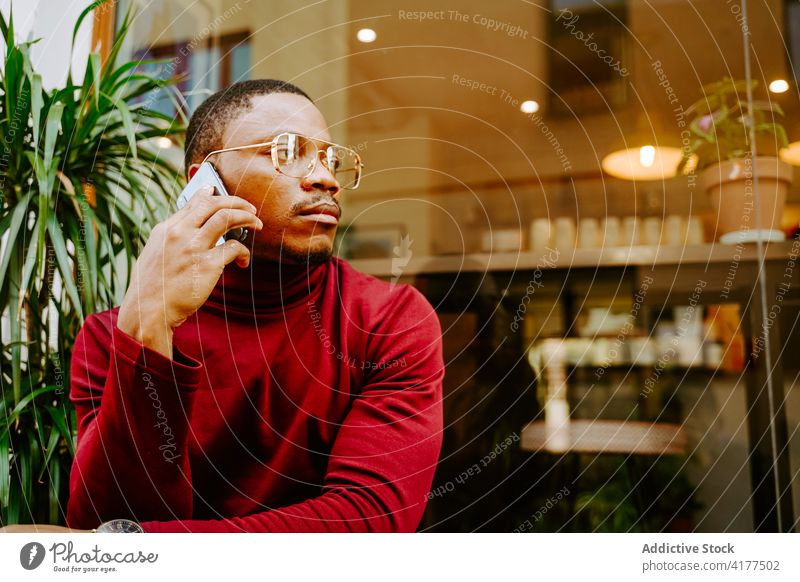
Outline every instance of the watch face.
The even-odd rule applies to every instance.
[[[100,525],[96,530],[97,533],[144,533],[143,528],[136,522],[126,519],[114,519],[106,522]]]

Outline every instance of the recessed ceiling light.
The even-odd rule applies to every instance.
[[[373,29],[367,28],[362,28],[357,33],[357,38],[360,42],[365,43],[370,43],[376,40],[377,34]]]
[[[528,114],[529,113],[536,113],[539,109],[539,103],[533,100],[528,100],[523,102],[520,106],[520,110],[524,113]]]
[[[789,89],[789,85],[787,81],[783,79],[776,79],[769,84],[769,88],[771,92],[776,93],[784,93]]]
[[[155,145],[160,148],[165,149],[172,147],[174,144],[169,138],[164,136],[159,137],[155,138]]]

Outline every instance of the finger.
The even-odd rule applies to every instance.
[[[213,186],[209,184],[201,187],[194,193],[186,204],[179,210],[175,214],[175,216],[183,217],[193,214],[198,206],[204,204],[203,200],[213,198],[215,190]]]
[[[225,243],[209,251],[210,259],[213,262],[220,261],[223,267],[236,260],[237,265],[244,268],[248,266],[250,262],[250,251],[241,242],[234,240],[227,240]]]
[[[185,208],[188,209],[186,215],[194,227],[201,227],[220,209],[227,208],[243,210],[255,215],[257,211],[256,207],[241,197],[235,196],[227,196],[209,195],[206,190],[200,197],[196,195]]]
[[[208,198],[214,196],[214,186],[210,184],[206,184],[198,189],[196,192],[188,202],[184,208],[190,208],[194,205],[198,204],[198,200],[204,197]]]
[[[259,230],[263,229],[263,223],[256,215],[248,211],[244,210],[229,208],[221,208],[216,211],[205,223],[200,229],[200,238],[210,246],[213,243],[230,230],[241,227]]]

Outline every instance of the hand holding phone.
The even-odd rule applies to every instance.
[[[205,187],[210,186],[214,187],[214,195],[223,196],[230,196],[217,172],[211,163],[207,161],[201,164],[197,171],[187,184],[181,193],[177,201],[177,206],[178,210],[182,209],[193,197],[198,191]],[[237,240],[243,242],[249,231],[245,228],[237,227],[228,231],[216,242],[216,246],[219,246],[227,240]]]
[[[251,256],[248,248],[238,240],[226,239],[224,235],[247,229],[260,230],[264,226],[256,213],[256,207],[241,197],[225,195],[223,183],[202,184],[202,177],[181,195],[180,210],[155,226],[132,271],[130,284],[118,312],[117,327],[144,345],[172,359],[172,332],[204,304],[228,264],[235,261],[242,268],[249,266]]]

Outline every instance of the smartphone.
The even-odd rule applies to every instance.
[[[177,209],[182,209],[197,192],[205,186],[210,185],[214,187],[214,195],[223,196],[230,196],[216,170],[210,162],[203,162],[194,175],[183,190],[177,200]],[[225,233],[217,242],[215,246],[221,245],[227,240],[233,239],[242,242],[248,234],[248,229],[239,227],[235,227]]]

